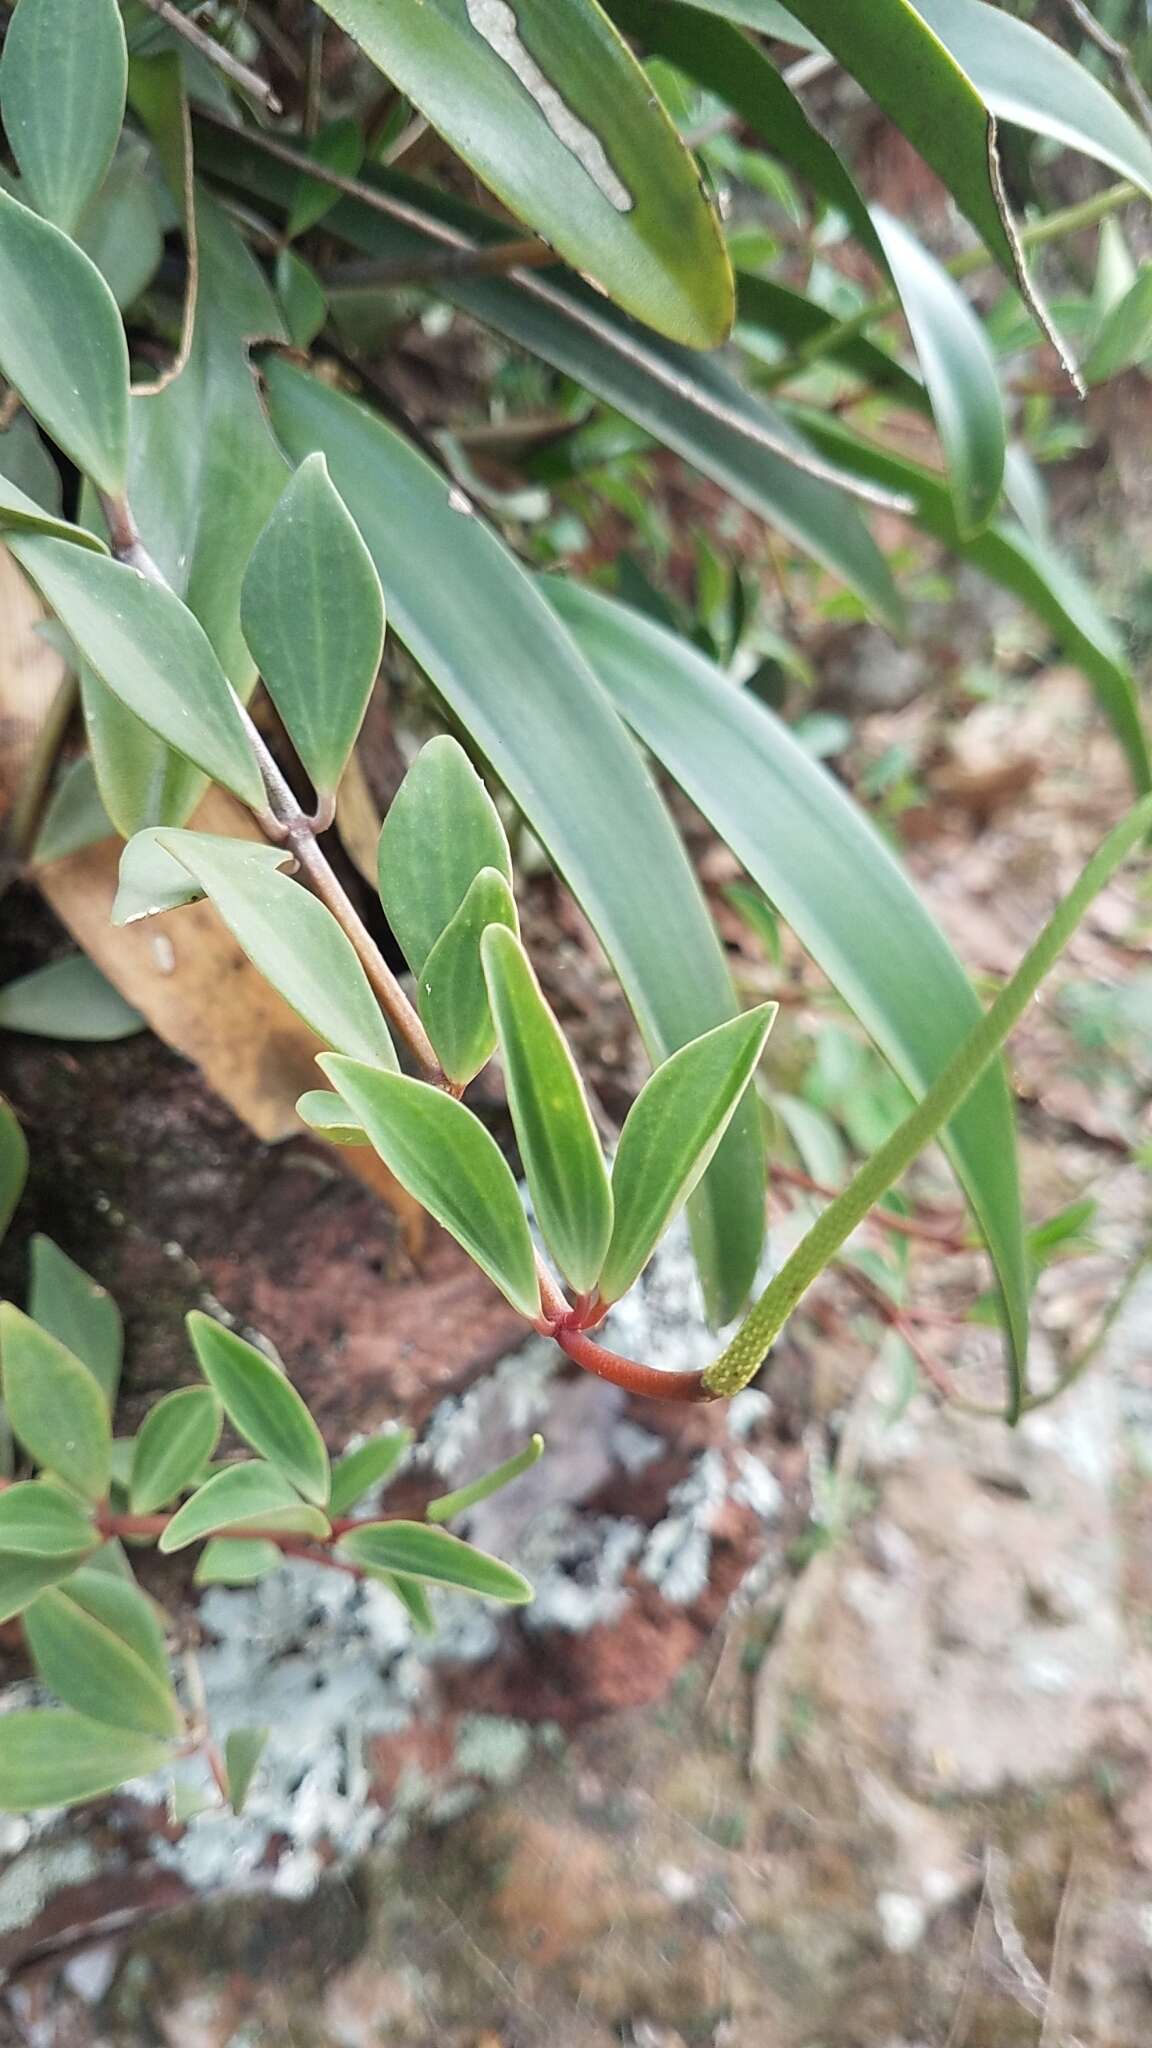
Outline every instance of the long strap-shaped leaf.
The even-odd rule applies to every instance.
[[[421,455],[373,414],[279,360],[266,367],[272,422],[296,460],[320,448],[376,562],[393,626],[499,775],[589,915],[615,967],[653,1056],[660,1059],[736,1011],[721,950],[681,843],[633,744],[578,649],[509,552]],[[751,1283],[763,1232],[763,1157],[754,1108],[739,1113],[694,1201],[693,1227],[706,1293],[719,1321],[735,1314]]]
[[[994,1058],[1023,1014],[1093,901],[1152,826],[1152,798],[1145,798],[1115,827],[1086,866],[1010,980],[927,1094],[824,1212],[771,1281],[730,1345],[704,1373],[704,1384],[712,1395],[731,1396],[753,1378],[772,1342],[814,1278],[949,1119]],[[1018,1420],[1027,1386],[1015,1385],[1011,1392],[1006,1419]]]
[[[548,578],[543,585],[623,715],[742,860],[911,1089],[919,1095],[929,1088],[979,1016],[979,1004],[963,969],[893,857],[843,790],[803,751],[786,727],[754,697],[737,689],[702,654],[659,626],[599,594]],[[949,1150],[989,1243],[1003,1294],[1011,1347],[1020,1367],[1027,1342],[1027,1289],[1011,1099],[1002,1073],[993,1070],[973,1093],[949,1130]]]

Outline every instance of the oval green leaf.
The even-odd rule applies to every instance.
[[[111,1428],[106,1401],[93,1375],[65,1346],[8,1302],[0,1305],[0,1362],[4,1396],[13,1433],[37,1464],[58,1476],[86,1498],[100,1502],[106,1495],[111,1469]]]
[[[513,1176],[493,1138],[468,1108],[430,1085],[399,1074],[384,1073],[339,1056],[323,1054],[317,1062],[363,1124],[371,1142],[397,1179],[457,1240],[519,1312],[532,1321],[540,1315],[539,1287],[530,1233]]]
[[[84,0],[82,25],[75,0],[19,0],[6,31],[0,67],[0,97],[4,126],[28,196],[39,213],[70,234],[103,180],[112,159],[123,120],[127,80],[127,56],[124,31],[116,0]]]
[[[384,603],[375,567],[355,524],[331,482],[323,454],[309,456],[294,473],[257,542],[244,576],[240,619],[247,644],[300,759],[319,794],[335,792],[362,722],[384,648]]]
[[[613,1205],[608,1175],[580,1076],[565,1038],[542,993],[527,954],[514,933],[493,925],[481,941],[482,961],[504,1066],[510,1110],[539,1228],[562,1273],[580,1294],[589,1290],[598,1277],[612,1233]]]
[[[150,1410],[136,1438],[129,1488],[130,1510],[135,1514],[149,1514],[168,1505],[199,1479],[216,1448],[222,1425],[221,1404],[210,1387],[187,1387],[165,1396]]]
[[[69,1595],[65,1587],[44,1592],[24,1613],[23,1626],[27,1645],[38,1674],[68,1707],[102,1724],[146,1734],[176,1736],[183,1723],[171,1687],[128,1642]]]
[[[123,1324],[117,1305],[110,1295],[47,1237],[37,1233],[31,1240],[28,1308],[31,1318],[71,1350],[96,1378],[110,1411],[114,1407],[123,1357]]]
[[[27,408],[75,464],[101,489],[116,494],[123,490],[127,469],[129,422],[129,361],[125,334],[114,298],[97,268],[69,237],[0,189],[0,269],[5,283],[0,299],[0,370],[20,395]]]
[[[0,1029],[76,1042],[110,1043],[135,1035],[146,1027],[146,1021],[85,954],[77,954],[34,970],[0,988]]]
[[[318,1136],[333,1144],[348,1145],[364,1145],[369,1142],[361,1122],[337,1094],[329,1090],[313,1090],[305,1093],[296,1103],[296,1110],[302,1121]]]
[[[105,1566],[95,1558],[67,1580],[66,1595],[128,1645],[165,1686],[169,1685],[169,1667],[164,1618],[156,1602],[134,1581],[129,1567],[119,1571],[110,1560]]]
[[[150,1775],[172,1761],[171,1744],[126,1730],[110,1728],[76,1713],[26,1709],[0,1716],[0,1811],[19,1813],[73,1804],[108,1793],[129,1780]]]
[[[615,1215],[610,1245],[598,1281],[605,1301],[619,1300],[644,1268],[659,1239],[696,1184],[750,1082],[776,1014],[776,1004],[765,1004],[719,1027],[676,1053],[651,1076],[625,1119],[611,1176]]]
[[[283,1474],[272,1466],[255,1460],[228,1467],[212,1476],[176,1513],[159,1539],[159,1549],[168,1554],[225,1529],[240,1534],[246,1527],[260,1532],[275,1531],[322,1540],[331,1532],[328,1520],[317,1508],[305,1504]]]
[[[493,868],[483,868],[476,877],[462,903],[428,955],[418,978],[419,1012],[447,1077],[462,1086],[472,1080],[493,1054],[497,1036],[481,961],[481,937],[487,927],[498,925],[512,933],[518,932],[518,917],[514,898],[505,877]]]
[[[394,1521],[362,1524],[344,1535],[337,1546],[337,1553],[371,1571],[394,1572],[428,1582],[440,1583],[511,1604],[524,1604],[532,1598],[532,1588],[520,1573],[441,1529],[414,1522]]]
[[[455,916],[477,876],[485,869],[495,869],[511,886],[512,866],[506,835],[493,801],[460,744],[447,734],[427,742],[408,770],[383,822],[378,847],[379,890],[385,913],[413,973],[419,977],[430,953]]]
[[[0,1549],[1,1553],[44,1558],[71,1558],[75,1561],[101,1541],[99,1534],[81,1506],[56,1487],[40,1481],[24,1481],[0,1491]]]
[[[201,1368],[237,1432],[288,1479],[300,1494],[317,1506],[324,1506],[329,1496],[330,1472],[327,1450],[317,1426],[303,1400],[281,1370],[253,1346],[204,1313],[194,1310],[186,1319],[189,1336]]]
[[[1106,314],[1082,367],[1084,381],[1090,385],[1101,382],[1133,366],[1146,363],[1152,352],[1152,264],[1144,264],[1139,270],[1130,287]]]
[[[200,1586],[215,1584],[244,1585],[255,1583],[283,1564],[283,1555],[275,1543],[268,1539],[212,1538],[205,1546],[194,1571],[194,1583]]]
[[[4,1097],[0,1095],[0,1239],[2,1239],[21,1196],[27,1177],[29,1158],[27,1143],[20,1123],[13,1109]]]
[[[83,1555],[49,1557],[26,1554],[0,1552],[0,1622],[6,1621],[21,1613],[47,1589],[68,1579]]]
[[[697,170],[635,58],[594,1],[509,0],[321,0],[326,10],[427,117],[511,211],[529,223],[566,258],[646,324],[692,347],[711,348],[726,338],[732,315],[731,279],[718,222],[702,191]]]
[[[332,1516],[343,1515],[369,1491],[384,1484],[400,1465],[412,1443],[412,1430],[397,1428],[370,1439],[338,1460],[333,1470],[329,1506]]]

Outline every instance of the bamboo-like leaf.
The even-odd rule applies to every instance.
[[[536,1433],[522,1451],[513,1455],[492,1471],[462,1487],[430,1501],[425,1511],[428,1521],[439,1524],[467,1511],[509,1484],[537,1463],[544,1450],[544,1438]]]
[[[518,1311],[532,1321],[540,1314],[539,1288],[530,1233],[513,1177],[493,1138],[468,1108],[432,1086],[399,1074],[388,1074],[336,1055],[322,1055],[318,1063],[364,1125],[370,1140],[396,1178],[457,1240]]]
[[[445,734],[428,742],[418,753],[384,819],[378,847],[379,889],[385,912],[414,975],[420,976],[430,953],[462,905],[470,887],[483,869],[496,870],[511,886],[512,868],[506,835],[493,802],[458,742]]]
[[[49,963],[0,987],[0,1029],[79,1042],[108,1043],[134,1035],[145,1028],[145,1018],[125,999],[86,955],[79,954]]]
[[[322,1541],[329,1533],[329,1521],[316,1507],[305,1504],[281,1472],[269,1464],[254,1460],[225,1468],[211,1477],[180,1508],[158,1540],[161,1552],[174,1552],[204,1538],[226,1530],[242,1537],[244,1529],[298,1534]]]
[[[123,1323],[116,1303],[106,1291],[45,1236],[36,1233],[31,1240],[28,1308],[31,1318],[73,1352],[95,1377],[110,1411],[114,1408],[121,1370],[123,1347]]]
[[[518,1572],[439,1528],[413,1522],[395,1521],[361,1524],[341,1537],[336,1553],[369,1570],[400,1574],[422,1580],[446,1585],[511,1604],[523,1604],[532,1598],[532,1587]]]
[[[374,564],[349,513],[332,484],[322,454],[308,457],[293,475],[255,547],[246,571],[240,604],[244,637],[300,758],[319,794],[335,792],[362,722],[382,654],[385,621],[383,599]]]
[[[99,679],[151,730],[256,811],[263,806],[263,786],[257,762],[227,680],[200,624],[174,594],[131,568],[51,537],[14,535],[10,547]]]
[[[0,1304],[0,1366],[9,1420],[15,1437],[38,1464],[54,1473],[85,1497],[99,1502],[106,1495],[111,1465],[111,1429],[106,1403],[94,1376],[69,1350],[10,1303]]]
[[[255,1583],[283,1565],[283,1555],[275,1543],[269,1539],[239,1538],[210,1538],[198,1560],[194,1573],[194,1582],[199,1586],[222,1584],[239,1586]]]
[[[419,1012],[446,1075],[457,1084],[465,1085],[480,1071],[495,1050],[496,1034],[481,959],[481,938],[487,927],[498,925],[512,933],[518,932],[518,917],[514,898],[505,877],[492,867],[481,868],[460,906],[426,958],[418,979]]]
[[[95,1526],[79,1504],[55,1486],[39,1481],[24,1481],[0,1491],[0,1553],[50,1559],[65,1558],[77,1562],[101,1540]]]
[[[648,325],[692,347],[710,348],[724,339],[732,319],[731,279],[716,218],[701,190],[695,167],[636,60],[593,0],[569,0],[561,10],[545,0],[424,0],[321,0],[327,11],[431,121],[511,211],[530,223],[566,258]]]
[[[283,1373],[260,1351],[207,1315],[195,1310],[187,1318],[188,1332],[201,1368],[237,1432],[288,1479],[303,1497],[322,1508],[328,1500],[330,1481],[329,1459],[322,1437],[306,1405]]]
[[[74,1712],[35,1710],[19,1710],[0,1717],[0,1810],[15,1813],[75,1804],[108,1793],[129,1780],[150,1775],[172,1760],[171,1744],[126,1729],[110,1728]]]
[[[39,212],[68,234],[74,229],[110,165],[124,116],[128,64],[124,31],[117,0],[83,0],[82,24],[74,0],[19,0],[6,31],[0,68],[0,93],[5,129],[28,196]]]
[[[130,1510],[135,1514],[149,1514],[168,1505],[200,1478],[215,1450],[223,1422],[221,1403],[211,1388],[194,1386],[177,1390],[162,1398],[149,1412],[136,1438],[130,1478]]]
[[[527,955],[515,934],[493,924],[481,940],[483,967],[500,1045],[514,1127],[540,1231],[562,1272],[579,1293],[589,1291],[598,1277],[612,1233],[613,1205],[608,1176],[583,1086],[568,1044],[542,993]]]
[[[117,1728],[161,1736],[175,1736],[181,1731],[181,1716],[171,1688],[123,1637],[71,1598],[65,1586],[45,1591],[23,1614],[23,1628],[30,1655],[40,1677],[67,1706],[93,1720]]]
[[[395,1428],[368,1440],[339,1459],[333,1469],[329,1507],[332,1516],[343,1515],[369,1491],[383,1485],[397,1469],[410,1447],[413,1439],[411,1429]]]
[[[3,1238],[21,1195],[26,1181],[29,1159],[27,1144],[20,1124],[14,1111],[4,1097],[0,1095],[0,1239]]]
[[[659,1239],[696,1184],[750,1082],[778,1008],[771,1002],[723,1025],[673,1055],[650,1078],[625,1119],[612,1172],[614,1226],[598,1282],[605,1301],[619,1300],[644,1268]]]

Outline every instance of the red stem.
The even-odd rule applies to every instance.
[[[579,1329],[570,1325],[553,1327],[551,1334],[565,1354],[584,1369],[620,1387],[629,1394],[660,1400],[702,1402],[716,1398],[704,1387],[702,1371],[665,1371],[630,1360],[598,1344]]]

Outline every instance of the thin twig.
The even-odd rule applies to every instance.
[[[269,83],[253,71],[213,37],[201,28],[169,0],[144,0],[145,6],[211,64],[273,114],[280,113],[283,107]]]
[[[932,1245],[942,1251],[964,1252],[976,1249],[972,1240],[959,1226],[937,1225],[900,1214],[878,1205],[870,1213],[868,1221],[896,1234]],[[828,1200],[836,1199],[839,1191],[797,1169],[774,1162],[771,1171],[774,1180]]]
[[[1115,64],[1123,83],[1145,129],[1152,135],[1152,102],[1139,77],[1130,51],[1126,44],[1112,35],[1092,14],[1084,0],[1064,0],[1065,5],[1088,38]]]
[[[157,397],[176,380],[187,366],[194,339],[198,301],[200,268],[192,128],[187,93],[181,90],[179,96],[180,120],[181,179],[182,190],[179,195],[183,210],[186,257],[186,273],[181,328],[175,357],[169,366],[149,383],[132,385],[133,396]]]

